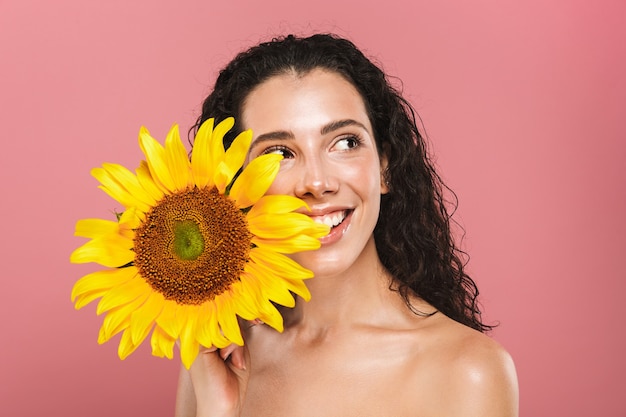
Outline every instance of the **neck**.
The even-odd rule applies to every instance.
[[[391,277],[382,265],[378,257],[373,239],[372,238],[357,261],[347,270],[338,275],[330,276],[317,276],[306,282],[311,294],[311,299],[308,303],[299,298],[295,308],[284,311],[286,329],[291,328],[309,329],[314,332],[325,331],[332,328],[362,324],[373,324],[385,317],[383,313],[401,301],[397,292],[390,291]]]

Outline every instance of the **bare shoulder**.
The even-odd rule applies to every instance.
[[[413,379],[423,390],[425,386],[437,400],[430,403],[430,414],[451,416],[514,417],[518,416],[518,388],[515,367],[511,356],[500,344],[490,337],[456,322],[440,314],[424,331],[420,338],[423,344],[422,355],[419,359],[422,365],[421,370],[415,370],[420,377]],[[429,371],[424,373],[424,364]]]
[[[484,334],[468,329],[469,335],[462,337],[454,355],[450,370],[451,376],[451,394],[455,396],[454,410],[450,410],[448,415],[479,416],[518,416],[518,390],[516,373],[513,361],[508,352],[496,341]]]

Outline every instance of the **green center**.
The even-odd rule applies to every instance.
[[[173,252],[182,260],[195,260],[204,252],[204,240],[198,224],[191,220],[177,221],[174,226],[174,231]]]

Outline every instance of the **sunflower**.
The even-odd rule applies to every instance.
[[[85,275],[74,284],[71,296],[77,310],[99,298],[96,314],[105,314],[97,342],[104,343],[122,331],[118,352],[121,359],[125,359],[143,342],[151,331],[151,348],[155,356],[172,358],[175,343],[179,340],[182,363],[189,368],[197,355],[200,345],[222,348],[232,343],[244,345],[237,318],[252,320],[259,319],[279,331],[283,330],[282,318],[274,303],[289,307],[295,304],[293,293],[308,301],[310,294],[303,280],[312,277],[312,272],[300,266],[284,254],[317,249],[320,245],[318,238],[328,233],[328,227],[314,222],[307,216],[296,211],[306,209],[304,201],[290,196],[265,194],[279,170],[281,156],[272,154],[256,157],[242,169],[252,137],[252,131],[241,132],[228,149],[224,151],[223,136],[234,126],[234,118],[229,118],[214,126],[214,119],[209,119],[198,129],[190,159],[182,142],[176,125],[170,130],[163,147],[142,127],[139,134],[139,142],[145,158],[134,173],[120,165],[107,163],[91,172],[100,183],[100,188],[125,207],[116,221],[100,219],[84,219],[77,222],[75,235],[91,239],[71,254],[72,263],[95,262],[107,268]]]

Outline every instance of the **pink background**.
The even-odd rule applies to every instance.
[[[70,265],[69,253],[83,241],[72,236],[75,220],[88,217],[110,217],[118,205],[98,189],[88,170],[108,160],[134,168],[141,157],[136,138],[141,123],[161,140],[174,121],[187,131],[218,69],[243,47],[284,31],[307,33],[313,30],[333,31],[349,37],[404,82],[405,92],[422,117],[443,175],[461,199],[457,219],[467,231],[464,247],[472,256],[469,269],[480,286],[487,319],[502,324],[492,333],[515,357],[521,384],[521,416],[626,417],[625,389],[624,254],[626,247],[626,192],[624,120],[626,105],[626,12],[622,0],[590,1],[475,1],[387,0],[379,2],[322,0],[297,3],[291,0],[244,1],[0,0],[0,117],[2,124],[0,159],[2,231],[0,309],[0,416],[167,416],[173,413],[178,362],[152,358],[146,345],[122,363],[116,356],[118,338],[100,347],[96,342],[101,317],[95,316],[95,304],[75,312],[68,296],[75,280],[95,267]]]

